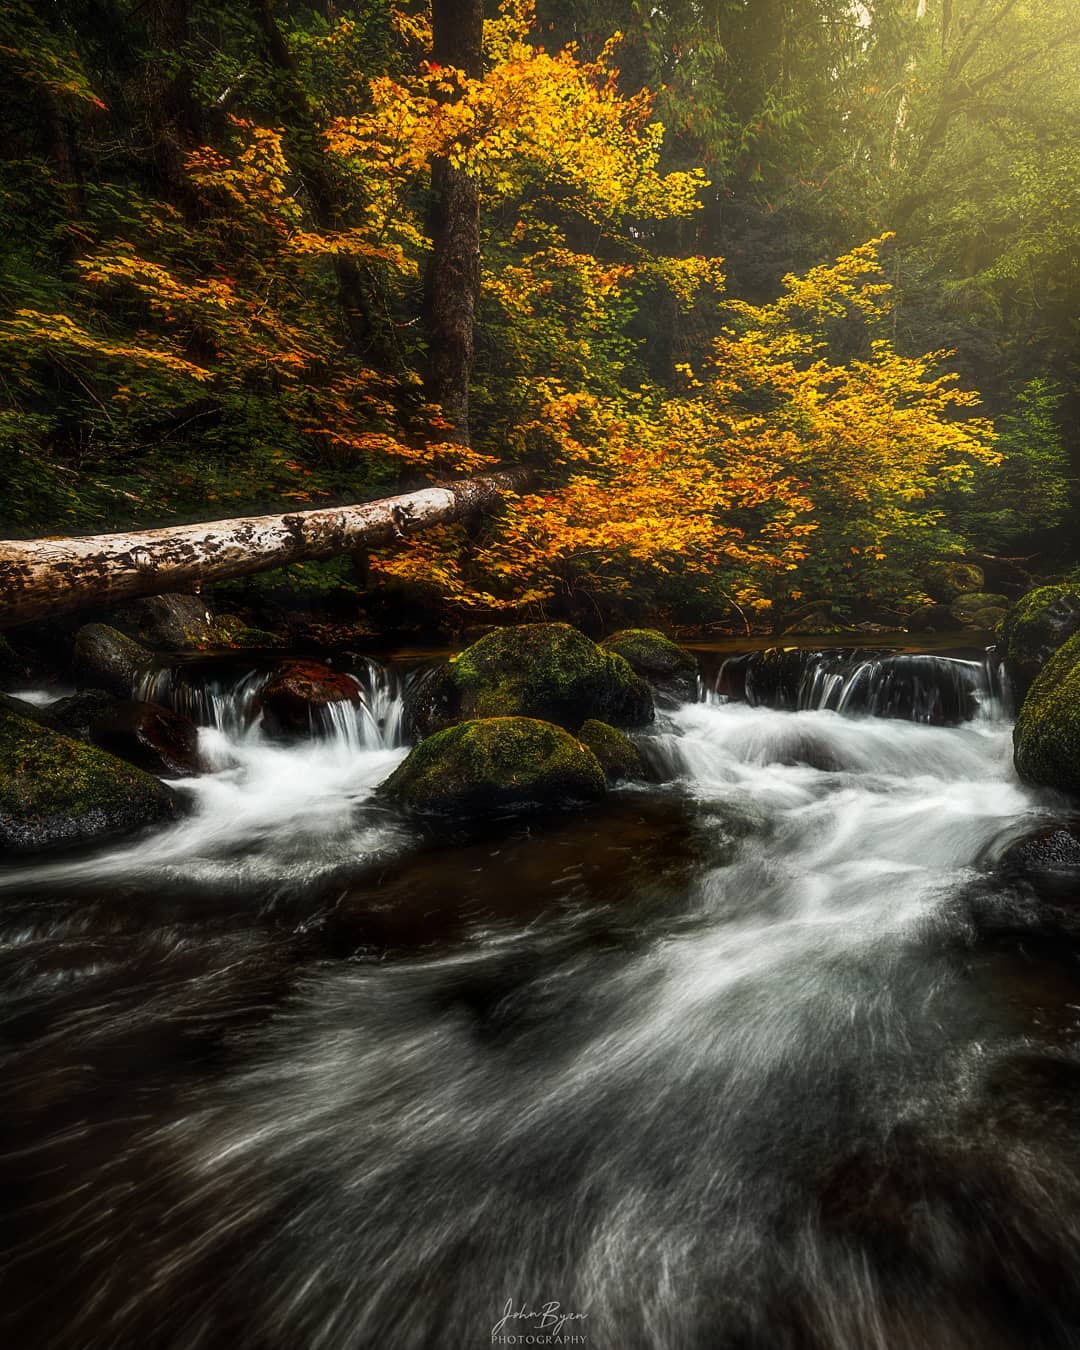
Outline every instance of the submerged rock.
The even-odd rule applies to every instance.
[[[1075,633],[1080,630],[1080,587],[1054,585],[1036,588],[1023,596],[1007,614],[1002,625],[999,651],[1007,667],[1017,696],[1023,697],[1049,659]]]
[[[291,661],[281,665],[260,692],[259,701],[263,717],[263,727],[269,734],[288,738],[310,736],[318,728],[320,716],[328,705],[337,703],[360,704],[361,690],[353,678],[319,663],[306,661]]]
[[[78,689],[100,689],[124,698],[130,698],[137,679],[153,662],[152,653],[136,641],[112,627],[102,624],[88,624],[79,630],[76,637],[73,664],[74,677]]]
[[[413,814],[477,818],[495,812],[550,808],[603,797],[605,790],[604,772],[592,751],[562,728],[548,722],[522,717],[499,717],[467,721],[443,730],[420,743],[381,788],[381,795]]]
[[[697,699],[698,666],[696,658],[655,629],[626,629],[611,635],[602,642],[602,647],[623,657],[635,672],[659,694],[676,702],[691,702]]]
[[[462,720],[507,717],[535,718],[574,730],[589,718],[597,718],[616,726],[629,727],[647,724],[653,717],[653,700],[648,686],[621,655],[603,649],[566,624],[534,624],[494,630],[455,657],[424,685],[411,717],[421,735]]]
[[[156,776],[171,777],[195,775],[204,767],[199,753],[197,728],[192,721],[172,710],[151,702],[127,701],[116,705],[103,717],[94,721],[89,736],[96,746]]]
[[[592,751],[604,772],[607,782],[613,785],[622,781],[645,780],[649,775],[644,760],[637,746],[622,732],[599,720],[589,719],[582,726],[579,733],[580,740]]]
[[[1020,776],[1027,782],[1080,795],[1080,633],[1076,633],[1048,661],[1029,690],[1020,708],[1013,734],[1015,766]]]
[[[71,739],[0,706],[0,854],[26,854],[71,846],[100,843],[135,830],[176,816],[177,802],[170,790],[152,776],[96,748]]]

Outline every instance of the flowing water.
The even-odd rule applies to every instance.
[[[94,856],[60,856],[0,872],[2,1344],[23,1350],[448,1350],[493,1344],[579,1344],[611,1350],[1024,1350],[1080,1346],[1080,926],[1068,901],[1002,878],[994,864],[1008,843],[1063,810],[1015,781],[1001,681],[980,659],[837,654],[806,661],[772,700],[731,701],[708,685],[700,702],[665,711],[640,741],[663,783],[618,791],[599,807],[483,833],[420,837],[372,796],[402,755],[402,679],[372,664],[356,670],[364,702],[302,747],[268,743],[250,712],[255,671],[159,673],[152,692],[199,716],[218,771],[180,785],[194,808],[178,825]]]

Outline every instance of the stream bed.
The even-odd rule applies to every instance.
[[[577,1344],[613,1350],[1061,1350],[1080,1344],[1080,908],[1001,874],[996,862],[1010,842],[1063,815],[1064,804],[1022,787],[1011,769],[1011,723],[990,669],[979,654],[830,657],[786,700],[717,657],[698,702],[663,710],[639,743],[661,782],[621,789],[587,811],[425,836],[371,799],[375,787],[407,754],[400,710],[407,674],[364,666],[365,706],[302,746],[272,744],[242,718],[242,683],[158,682],[156,697],[187,698],[217,770],[179,785],[194,807],[177,825],[95,855],[58,855],[0,871],[0,1249],[3,1253],[0,1344],[30,1350],[449,1350],[493,1344]]]

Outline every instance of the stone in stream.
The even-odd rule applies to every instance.
[[[111,626],[96,623],[83,626],[76,635],[73,663],[75,682],[78,689],[101,689],[124,698],[130,698],[138,677],[152,665],[154,657],[148,649]]]
[[[148,646],[169,651],[181,652],[220,648],[276,647],[282,640],[275,635],[249,626],[235,616],[214,614],[205,597],[191,594],[168,594],[148,597],[129,602],[109,613],[115,626]]]
[[[651,686],[656,693],[675,703],[693,702],[697,699],[698,665],[693,655],[673,642],[656,629],[625,629],[603,639],[602,647],[623,657],[635,672]]]
[[[1001,627],[1000,653],[1008,669],[1017,697],[1022,698],[1033,683],[1044,665],[1067,640],[1080,629],[1080,588],[1073,586],[1054,585],[1040,587],[1026,593],[1007,614]]]
[[[612,785],[626,781],[644,781],[650,776],[638,747],[622,732],[599,720],[589,719],[583,723],[579,733],[580,740],[592,751],[604,772],[607,782]]]
[[[964,595],[983,591],[986,581],[984,571],[977,565],[956,560],[947,560],[932,564],[926,569],[924,579],[927,591],[933,599],[949,604]]]
[[[415,815],[478,818],[509,811],[537,810],[603,798],[605,791],[604,772],[592,751],[563,728],[547,722],[523,717],[500,717],[467,721],[446,729],[421,742],[382,786],[379,795]]]
[[[288,661],[279,666],[257,696],[262,711],[264,728],[270,735],[288,739],[311,736],[318,728],[320,718],[329,705],[338,704],[358,705],[362,700],[360,688],[353,678],[319,663],[307,661]]]
[[[53,849],[102,843],[140,828],[172,819],[178,811],[175,795],[157,779],[103,751],[71,739],[13,712],[5,705],[0,708],[0,855],[30,854]]]
[[[509,717],[532,718],[574,729],[592,717],[621,728],[646,725],[654,716],[651,690],[622,656],[602,648],[567,624],[547,623],[496,629],[458,654],[421,687],[410,711],[410,722],[421,736],[464,720]]]
[[[1054,788],[1075,795],[1080,795],[1080,632],[1072,636],[1046,663],[1025,697],[1016,720],[1013,736],[1015,766],[1021,778],[1032,784]]]
[[[989,631],[1005,618],[1008,608],[1008,598],[1003,595],[977,592],[961,594],[951,602],[950,611],[954,619],[963,626]]]
[[[93,744],[155,776],[172,778],[195,775],[205,767],[199,752],[197,727],[189,719],[170,709],[154,703],[131,700],[117,704],[103,717],[94,721],[90,729],[90,738]]]
[[[54,727],[64,734],[83,740],[89,739],[91,726],[96,722],[105,718],[126,700],[104,690],[90,688],[60,699],[49,705],[47,709]]]

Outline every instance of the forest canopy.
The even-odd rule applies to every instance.
[[[285,0],[69,0],[37,7],[14,0],[0,18],[3,93],[12,123],[3,157],[0,453],[8,482],[0,525],[8,535],[92,531],[356,500],[501,464],[529,465],[535,484],[482,526],[446,526],[372,559],[372,577],[423,591],[462,614],[676,613],[694,619],[768,623],[822,597],[840,613],[871,605],[898,614],[923,602],[926,570],[947,557],[1020,554],[1068,561],[1077,402],[1077,121],[1080,114],[1080,15],[1071,0],[719,0],[647,10],[629,0],[511,0],[485,13],[460,0],[424,5]]]

